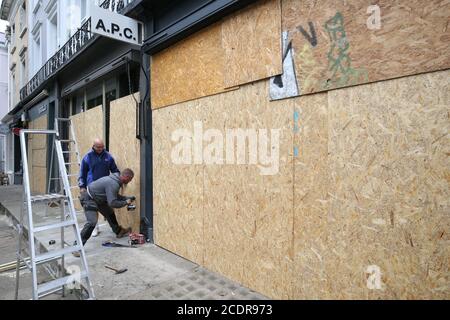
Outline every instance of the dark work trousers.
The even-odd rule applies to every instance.
[[[87,195],[82,195],[86,198],[82,202],[85,214],[87,221],[83,228],[81,232],[81,238],[84,245],[91,236],[94,229],[97,223],[98,217],[97,211],[99,212],[105,217],[113,231],[116,235],[120,232],[121,228],[118,223],[113,209],[106,204],[98,204]]]

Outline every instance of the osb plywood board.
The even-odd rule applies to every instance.
[[[172,149],[176,141],[172,143],[172,134],[181,129],[192,130],[193,123],[200,112],[196,102],[190,101],[171,107],[153,111],[153,152],[154,172],[153,176],[154,190],[154,235],[156,244],[199,264],[203,264],[204,239],[203,241],[203,192],[204,168],[200,165],[174,165],[172,161]]]
[[[30,186],[32,194],[46,194],[47,178],[46,176],[47,172],[46,168],[47,162],[47,141],[48,135],[29,134],[28,137],[28,158],[30,178]],[[48,119],[47,114],[29,122],[29,129],[47,129]]]
[[[330,251],[330,245],[327,241],[328,219],[329,166],[328,161],[328,93],[322,93],[284,101],[294,101],[294,119],[293,123],[294,137],[294,189],[295,217],[293,223],[293,227],[295,239],[295,257],[293,261],[293,289],[294,293],[293,298],[298,299],[326,299],[329,295],[330,287],[326,277],[325,258]]]
[[[333,298],[344,298],[449,299],[449,237],[450,217],[449,160],[450,142],[448,134],[450,130],[450,71],[444,71],[330,92],[329,97],[329,159],[331,175],[330,208],[328,219],[328,242],[331,253],[327,263],[327,277]],[[367,286],[368,271],[377,267],[381,274],[381,290],[369,290]]]
[[[96,138],[100,138],[104,139],[103,135],[104,131],[103,126],[103,111],[101,106],[99,106],[84,112],[71,116],[72,124],[74,129],[80,155],[80,162],[86,154],[92,149],[93,142]],[[81,168],[77,165],[70,165],[70,174],[77,174],[77,177],[70,177],[70,184],[73,186],[78,185],[78,176]],[[77,210],[81,210],[82,209],[78,199],[80,189],[76,188],[71,190]],[[70,154],[71,159],[70,163],[76,163],[77,159],[75,154]]]
[[[293,105],[289,103],[270,103],[268,97],[268,87],[265,81],[241,87],[238,91],[221,94],[218,101],[208,98],[202,99],[198,102],[204,115],[205,129],[217,129],[225,135],[228,129],[253,129],[259,134],[268,129],[268,146],[258,142],[258,163],[252,165],[248,148],[245,164],[238,164],[234,161],[228,165],[205,165],[204,207],[205,266],[211,270],[221,273],[248,287],[271,297],[288,298],[292,297],[292,283],[291,264],[293,257],[293,235],[292,231],[293,209],[292,149],[293,139],[292,123]],[[274,158],[279,165],[278,170],[274,170],[272,175],[263,175],[261,170],[262,162],[261,154],[275,153],[279,148],[279,158]],[[279,130],[280,136],[279,145],[271,135],[271,130]]]
[[[127,96],[111,102],[110,113],[110,151],[114,157],[119,170],[127,168],[132,169],[135,175],[133,179],[128,185],[124,185],[122,189],[122,194],[128,196],[136,196],[136,211],[129,211],[125,208],[115,210],[118,221],[122,227],[131,227],[134,232],[140,233],[140,165],[140,142],[136,137],[136,114],[137,110],[136,103],[132,96]],[[139,102],[139,96],[135,93],[135,99]]]
[[[417,0],[380,0],[375,2],[367,0],[341,1],[332,0],[312,1],[282,0],[282,27],[289,35],[289,40],[294,52],[293,57],[300,95],[354,85],[449,68],[450,64],[450,35],[449,31],[450,5],[449,0],[434,0],[425,2]],[[376,25],[377,12],[380,12],[380,26]]]
[[[237,90],[153,111],[155,170],[155,231],[157,244],[198,263],[203,260],[203,265],[272,298],[321,299],[399,299],[448,298],[449,221],[449,158],[450,71],[443,71],[350,88],[277,102],[268,102],[266,81],[244,86]],[[280,143],[280,172],[274,176],[261,176],[253,165],[174,165],[169,157],[174,146],[170,136],[177,128],[194,132],[193,123],[202,120],[203,130],[214,129],[224,132],[226,128],[283,128]]]
[[[152,56],[151,65],[151,76],[152,108],[155,109],[236,89],[239,85],[270,77],[282,73],[281,32],[281,13],[280,0],[264,0],[240,11],[196,33],[159,53]]]
[[[215,94],[224,90],[224,55],[221,44],[222,31],[220,22],[219,22],[200,31],[163,51],[152,56],[151,67],[151,77],[152,107],[154,109],[204,96]]]
[[[224,19],[222,27],[222,46],[225,53],[225,63],[226,69],[224,82],[226,87],[232,87],[277,75],[283,73],[282,66],[281,31],[281,0],[263,0],[249,6],[239,11]]]
[[[154,186],[155,200],[154,211],[155,241],[158,245],[255,289],[275,297],[290,297],[292,287],[290,275],[293,255],[292,221],[293,217],[292,134],[291,126],[293,107],[288,103],[269,103],[267,93],[267,84],[261,82],[254,85],[249,85],[238,90],[216,95],[158,110],[153,112],[154,151]],[[279,174],[268,176],[261,175],[259,164],[206,164],[203,159],[195,158],[195,148],[191,145],[193,165],[178,165],[173,163],[171,155],[178,140],[171,141],[172,134],[177,130],[185,130],[188,141],[201,141],[202,135],[210,129],[220,132],[225,140],[226,129],[242,129],[269,130],[269,145],[271,141],[270,129],[279,129],[281,137]],[[201,122],[202,129],[195,135],[195,121]],[[208,148],[206,141],[202,147]]]

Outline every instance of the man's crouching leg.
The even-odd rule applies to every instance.
[[[83,244],[84,245],[91,236],[96,226],[98,220],[98,216],[97,211],[91,210],[85,210],[86,222],[81,232],[81,237]]]
[[[130,228],[126,229],[120,226],[118,222],[115,214],[113,209],[110,207],[106,205],[99,205],[99,212],[105,217],[113,232],[116,234],[117,238],[121,238],[125,236],[127,234],[131,232]]]
[[[90,209],[86,209],[86,207],[84,211],[86,219],[87,220],[83,228],[80,233],[83,247],[85,244],[91,236],[94,230],[97,223],[98,217],[97,211]],[[72,254],[76,257],[80,257],[80,253],[79,252],[75,252]]]

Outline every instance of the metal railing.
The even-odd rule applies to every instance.
[[[20,100],[22,101],[32,94],[37,88],[39,88],[44,81],[53,75],[79,52],[86,46],[95,35],[91,32],[91,19],[88,19],[74,35],[52,56],[20,91]],[[135,0],[106,0],[100,4],[100,7],[119,13],[129,4]]]

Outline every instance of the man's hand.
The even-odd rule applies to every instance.
[[[128,196],[130,197],[126,197],[126,199],[132,201],[130,202],[134,202],[136,199],[136,197],[134,196]]]
[[[87,189],[85,188],[80,188],[80,193],[88,192],[87,191]]]

